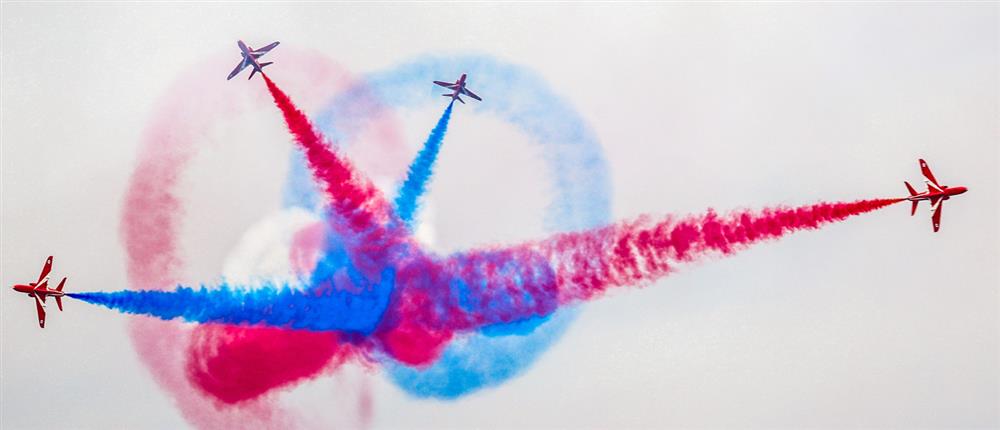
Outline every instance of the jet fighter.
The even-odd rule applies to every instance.
[[[25,285],[21,284],[14,284],[13,289],[18,292],[25,293],[30,297],[34,297],[38,316],[39,327],[44,328],[46,315],[44,308],[46,307],[45,303],[46,297],[50,296],[54,297],[59,310],[63,310],[61,298],[64,297],[63,288],[67,278],[63,278],[55,289],[48,288],[48,276],[52,266],[53,257],[49,255],[36,282]]]
[[[942,202],[953,196],[965,193],[968,189],[962,186],[952,187],[940,185],[932,173],[927,163],[921,158],[919,162],[924,179],[927,186],[927,191],[918,193],[908,182],[904,181],[906,187],[911,195],[905,199],[912,202],[911,212],[911,216],[915,215],[919,201],[924,200],[929,200],[931,207],[933,231],[938,233],[941,219]]]
[[[464,100],[459,96],[466,95],[478,101],[482,101],[481,98],[466,88],[466,79],[467,75],[463,73],[457,81],[453,83],[438,81],[432,81],[438,85],[454,91],[451,93],[442,94],[442,96],[449,97],[453,100],[457,100],[465,104]]]
[[[241,61],[229,75],[226,80],[231,79],[241,72],[244,68],[250,66],[254,67],[247,80],[252,79],[255,73],[262,72],[262,68],[274,62],[259,63],[257,60],[280,43],[276,41],[262,48],[255,50],[247,46],[242,40],[238,40],[238,46],[243,57]]]

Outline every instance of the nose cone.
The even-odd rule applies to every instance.
[[[965,187],[956,187],[954,188],[956,196],[957,195],[960,194],[962,194],[968,191],[969,190]]]

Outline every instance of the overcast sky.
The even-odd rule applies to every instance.
[[[331,425],[356,426],[353,392],[371,387],[374,428],[647,427],[848,427],[1000,427],[1000,310],[998,163],[1000,140],[1000,17],[997,4],[794,4],[748,5],[560,4],[304,4],[36,4],[4,2],[2,8],[2,125],[2,285],[33,280],[46,255],[55,255],[54,276],[70,276],[67,289],[82,291],[126,289],[125,257],[117,224],[142,134],[156,106],[180,74],[222,52],[237,63],[236,39],[256,45],[280,39],[270,71],[281,78],[281,52],[312,51],[361,76],[428,54],[482,53],[535,71],[584,118],[604,149],[611,176],[613,218],[877,197],[902,196],[904,180],[920,183],[917,158],[926,158],[942,184],[968,186],[970,192],[945,203],[941,232],[933,234],[926,206],[913,218],[902,204],[816,231],[795,234],[725,259],[693,265],[643,289],[623,289],[586,306],[562,339],[532,367],[513,381],[453,402],[413,399],[382,376],[353,369],[299,388],[289,408]],[[137,357],[126,330],[128,317],[72,300],[39,331],[30,299],[5,290],[2,298],[1,428],[176,428],[190,425]],[[545,178],[527,135],[469,106],[457,106],[429,196],[434,245],[447,250],[540,236],[545,188],[532,185]],[[248,229],[278,211],[290,143],[276,110],[260,108],[213,132],[183,180],[189,192],[182,236],[188,282],[214,281]],[[399,111],[400,131],[413,152],[436,121],[437,108]],[[224,81],[228,65],[215,73],[220,83],[261,91],[260,82]]]

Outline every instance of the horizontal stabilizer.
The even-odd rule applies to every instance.
[[[918,200],[914,200],[913,202],[912,200],[911,215],[912,216],[916,214],[914,213],[916,213],[919,201]]]
[[[908,182],[904,181],[904,183],[907,189],[910,194],[910,196],[914,196],[918,194],[915,190]]]
[[[67,279],[68,278],[64,277],[57,286],[56,291],[61,292],[62,292],[64,286]],[[61,302],[62,296],[55,296],[55,299],[59,310],[61,311],[63,310],[62,301]]]

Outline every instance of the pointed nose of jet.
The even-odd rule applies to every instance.
[[[965,187],[959,186],[961,187],[955,187],[952,189],[955,196],[956,195],[962,194],[964,193],[968,191],[969,190]]]

